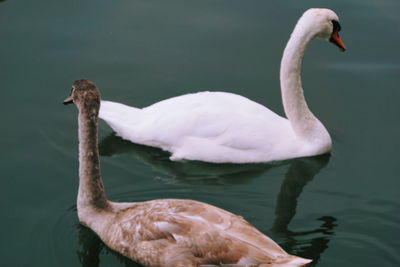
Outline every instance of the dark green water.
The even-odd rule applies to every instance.
[[[145,106],[167,97],[202,90],[223,90],[240,94],[262,103],[282,115],[278,74],[280,59],[284,46],[295,23],[304,10],[310,7],[330,7],[338,13],[343,28],[341,35],[349,50],[344,53],[326,42],[314,41],[305,55],[303,79],[306,96],[312,110],[328,128],[334,140],[332,156],[293,160],[277,165],[220,165],[169,162],[168,155],[157,150],[131,144],[115,137],[105,123],[101,124],[101,156],[103,174],[108,195],[112,200],[137,201],[169,197],[198,199],[242,215],[290,253],[315,259],[313,266],[400,266],[400,181],[399,149],[400,115],[400,4],[398,0],[279,1],[197,0],[142,0],[98,1],[8,0],[0,2],[0,31],[1,167],[0,190],[1,199],[0,242],[1,266],[137,266],[107,249],[92,232],[78,224],[75,203],[78,183],[77,136],[76,108],[60,104],[68,94],[73,80],[85,77],[95,81],[102,91],[103,98],[138,106]]]

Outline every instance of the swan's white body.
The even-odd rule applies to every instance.
[[[186,159],[213,162],[264,162],[285,159],[289,156],[298,157],[315,154],[313,147],[304,142],[299,142],[288,120],[274,113],[265,107],[242,96],[223,92],[200,92],[171,98],[142,109],[138,109],[117,103],[102,100],[100,117],[105,120],[118,135],[133,142],[161,148],[172,153],[171,160],[177,160]]]
[[[101,101],[100,118],[106,121],[115,132],[123,138],[137,143],[161,148],[172,153],[171,160],[195,160],[219,163],[227,162],[236,163],[267,162],[322,154],[330,151],[332,142],[328,132],[322,124],[310,111],[305,101],[300,77],[302,56],[309,42],[316,37],[327,39],[332,33],[332,20],[338,20],[337,16],[333,11],[326,9],[310,9],[303,14],[296,26],[286,47],[282,58],[280,75],[283,104],[288,119],[281,117],[265,107],[244,97],[230,93],[218,92],[203,92],[175,97],[157,103],[142,109],[135,108],[114,102],[106,101]]]
[[[205,266],[269,267],[276,266],[289,267],[302,266],[312,261],[288,254],[275,242],[260,232],[241,217],[211,205],[197,201],[180,199],[161,199],[143,202],[121,203],[109,201],[106,196],[100,172],[100,166],[98,148],[98,114],[100,102],[100,95],[98,89],[92,82],[85,80],[79,80],[74,83],[71,95],[63,103],[68,104],[74,102],[79,109],[79,186],[77,202],[77,209],[80,222],[89,227],[112,249],[134,260],[151,267],[195,267]]]

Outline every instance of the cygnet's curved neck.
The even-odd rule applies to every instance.
[[[323,126],[322,125],[309,109],[305,100],[302,87],[301,78],[301,69],[302,59],[309,42],[313,39],[313,35],[301,21],[299,21],[290,37],[283,54],[280,71],[280,79],[283,104],[285,113],[291,124],[294,131],[297,136],[303,139],[309,139],[309,137],[315,129],[315,127]]]
[[[80,178],[77,205],[78,205],[78,215],[82,221],[85,221],[84,217],[90,216],[94,212],[98,212],[102,210],[106,210],[109,206],[104,189],[104,186],[101,178],[98,145],[98,108],[99,102],[93,103],[84,103],[78,107],[79,111],[78,123],[79,129],[79,176]]]

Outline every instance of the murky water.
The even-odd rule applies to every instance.
[[[329,7],[337,11],[343,28],[341,35],[349,50],[344,53],[326,42],[314,41],[304,57],[303,76],[305,93],[310,107],[331,132],[335,148],[330,156],[293,160],[276,164],[241,165],[170,162],[167,154],[155,149],[131,144],[115,136],[105,124],[101,124],[100,145],[103,176],[108,195],[112,200],[137,201],[168,197],[197,199],[216,205],[243,216],[291,253],[314,259],[313,266],[399,266],[400,228],[400,167],[399,163],[400,65],[400,2],[395,0],[375,1],[283,1],[193,0],[54,1],[0,0],[0,89],[2,122],[1,131],[1,177],[0,181],[1,205],[1,266],[139,266],[106,248],[91,231],[79,225],[75,207],[78,179],[76,108],[61,105],[74,79],[88,78],[96,82],[102,92],[103,98],[141,107],[171,96],[202,90],[222,90],[241,94],[266,105],[282,115],[278,73],[280,60],[284,46],[295,23],[304,10],[310,7]]]

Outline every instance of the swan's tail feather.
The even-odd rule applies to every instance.
[[[135,126],[140,118],[139,112],[142,110],[137,108],[132,107],[122,104],[114,102],[108,101],[101,101],[100,109],[99,114],[99,118],[103,120],[120,136],[125,139],[129,139],[130,135],[132,135],[134,129],[129,129],[133,126]]]
[[[99,114],[99,118],[103,119],[103,120],[107,121],[107,119],[114,119],[118,118],[119,119],[127,119],[131,118],[137,113],[141,110],[140,109],[128,106],[120,103],[109,101],[104,101],[102,100],[101,102]]]

